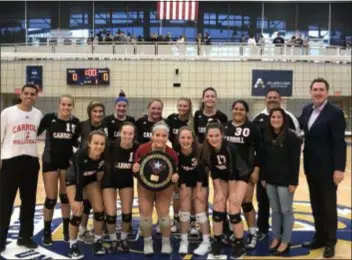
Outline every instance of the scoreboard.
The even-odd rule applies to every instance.
[[[68,69],[67,70],[67,85],[109,85],[110,83],[110,72],[109,68],[99,69],[101,68],[70,68]]]

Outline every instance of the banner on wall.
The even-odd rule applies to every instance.
[[[265,96],[266,91],[271,88],[278,89],[282,97],[283,96],[292,96],[293,70],[252,70],[252,96]]]
[[[26,83],[35,85],[39,88],[39,92],[42,92],[43,90],[43,67],[41,66],[34,66],[30,65],[26,67]]]

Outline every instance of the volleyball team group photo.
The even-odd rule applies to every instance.
[[[67,244],[67,256],[74,259],[84,258],[79,242],[90,244],[95,255],[129,253],[130,243],[127,239],[132,227],[132,204],[134,196],[138,197],[138,206],[140,217],[139,231],[143,240],[143,252],[144,256],[153,255],[155,250],[166,256],[178,251],[181,256],[190,253],[200,256],[211,254],[215,257],[220,256],[225,245],[231,248],[230,259],[238,259],[251,250],[271,233],[271,242],[267,250],[272,256],[287,256],[290,251],[294,218],[292,206],[294,196],[298,183],[302,143],[304,139],[304,167],[308,184],[316,231],[311,241],[302,241],[302,246],[311,249],[324,248],[324,257],[333,257],[336,243],[337,216],[336,199],[337,187],[343,179],[346,164],[345,119],[342,111],[328,101],[329,84],[324,78],[315,78],[307,89],[311,94],[313,103],[304,107],[298,118],[281,106],[281,97],[278,89],[268,89],[265,97],[266,108],[250,121],[249,116],[250,107],[244,99],[233,100],[231,118],[217,108],[217,90],[211,86],[202,91],[200,108],[193,113],[192,99],[180,97],[175,104],[178,111],[163,118],[163,100],[153,98],[148,104],[146,114],[136,119],[128,115],[129,100],[123,90],[115,100],[115,112],[109,116],[105,114],[106,107],[102,102],[93,100],[87,107],[88,120],[82,121],[73,115],[74,97],[63,94],[57,101],[57,110],[44,114],[34,106],[39,91],[35,85],[27,84],[22,87],[19,103],[4,109],[1,114],[2,167],[1,172],[1,250],[6,251],[6,240],[16,192],[19,188],[21,200],[20,231],[16,245],[34,249],[38,246],[33,240],[33,222],[39,169],[41,168],[45,192],[43,215],[44,228],[41,244],[45,247],[53,247],[51,224],[54,209],[59,199],[62,217],[64,240]],[[37,138],[45,131],[45,144],[40,168],[37,147]],[[117,210],[116,206],[117,194],[121,204],[121,231],[118,238],[116,231]],[[189,233],[201,235],[200,243],[190,252]],[[153,228],[161,235],[161,248],[155,248],[153,241]],[[179,248],[174,248],[170,240],[173,232],[180,232]],[[157,227],[153,226],[152,216],[154,208],[157,213]],[[91,215],[93,219],[93,230],[89,231],[86,226]],[[258,200],[257,213],[253,204],[254,189]],[[269,214],[272,210],[271,232],[269,232]],[[209,216],[209,204],[212,200],[212,214]],[[213,188],[211,199],[209,191],[210,183]],[[173,220],[170,216],[170,205],[173,209]],[[244,233],[244,221],[249,231]]]

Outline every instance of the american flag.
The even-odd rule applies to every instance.
[[[198,16],[198,1],[192,0],[185,0],[171,1],[159,0],[157,3],[157,18],[160,20],[197,20]]]

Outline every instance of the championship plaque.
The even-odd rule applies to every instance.
[[[149,190],[156,191],[166,189],[172,182],[171,177],[172,179],[172,174],[176,172],[176,167],[175,163],[170,155],[164,152],[160,151],[152,151],[141,158],[140,163],[140,169],[138,177],[140,184],[144,187]]]

